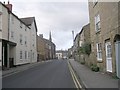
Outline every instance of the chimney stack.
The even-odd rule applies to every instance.
[[[43,38],[43,34],[39,34],[39,37]]]
[[[6,6],[9,10],[10,11],[12,12],[12,4],[10,4],[9,0],[7,5],[6,3]]]

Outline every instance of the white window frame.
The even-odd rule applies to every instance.
[[[11,38],[14,38],[14,33],[15,32],[11,31]]]
[[[20,59],[22,59],[22,51],[20,51]]]
[[[111,58],[112,57],[112,48],[111,45],[109,45],[107,46],[107,58]],[[109,46],[110,46],[110,47]],[[109,48],[108,48],[109,47]]]
[[[100,14],[99,13],[95,15],[95,31],[98,32],[99,32],[101,28],[100,19]]]
[[[102,61],[102,43],[98,43],[96,44],[97,50],[97,59],[98,61]]]
[[[27,37],[25,35],[25,44],[27,47]]]
[[[20,43],[22,46],[22,41],[23,43],[22,38],[23,37],[21,33],[20,36]]]
[[[25,59],[27,59],[27,51],[25,51]]]
[[[21,29],[23,25],[21,21],[20,23],[20,27]]]

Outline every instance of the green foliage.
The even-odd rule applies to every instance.
[[[83,65],[86,63],[84,62],[79,62]]]
[[[96,65],[91,65],[91,70],[97,72],[99,71],[99,67]]]
[[[90,55],[91,51],[91,44],[89,43],[85,43],[82,45],[83,46],[79,48],[79,53]]]

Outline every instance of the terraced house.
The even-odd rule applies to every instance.
[[[93,63],[100,67],[100,70],[105,72],[116,73],[117,76],[120,77],[120,67],[119,69],[120,63],[120,2],[99,2],[99,0],[89,0],[89,6],[90,24],[90,34],[92,46],[92,51],[91,56],[92,54],[92,59]]]
[[[8,1],[8,4],[2,3],[0,3],[0,9],[3,9],[0,11],[1,15],[0,13],[1,21],[0,19],[2,26],[1,24],[2,28],[1,27],[2,35],[2,65],[3,69],[6,68],[8,68],[14,66],[28,63],[37,62],[37,56],[36,39],[37,27],[35,22],[35,18],[33,17],[27,18],[27,21],[26,18],[24,20],[19,18],[13,13],[12,12],[12,3],[11,5]],[[25,21],[26,19],[26,23]]]

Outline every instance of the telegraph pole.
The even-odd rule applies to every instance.
[[[72,31],[73,39],[73,43],[72,52],[72,56],[74,60],[74,31]]]
[[[74,31],[72,31],[73,39],[73,46],[74,44]]]

